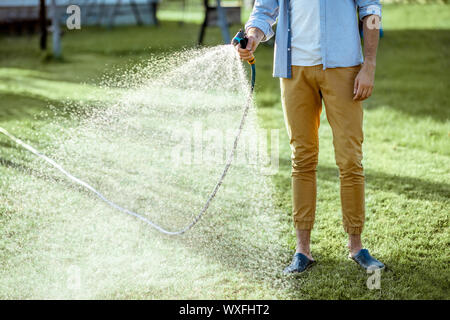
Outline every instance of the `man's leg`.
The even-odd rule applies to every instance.
[[[332,128],[336,162],[340,170],[341,194],[341,200],[344,228],[349,236],[349,243],[350,257],[362,267],[367,270],[384,269],[385,265],[370,255],[368,250],[362,248],[361,239],[365,216],[364,185],[364,173],[362,164],[363,122],[363,115],[362,102],[353,100],[353,93],[354,81],[361,67],[356,67],[328,69],[321,72],[320,84],[326,108],[327,117]]]
[[[321,67],[304,67],[292,66],[292,79],[281,79],[281,89],[283,109],[292,153],[292,181],[293,203],[293,215],[294,225],[297,232],[297,252],[306,255],[311,261],[310,244],[310,232],[314,224],[316,204],[316,168],[318,160],[318,129],[320,122],[320,115],[322,106],[319,88],[316,78],[317,71]]]
[[[361,234],[363,229],[365,216],[364,185],[364,173],[362,164],[363,122],[363,113],[362,102],[353,100],[353,96],[354,80],[360,70],[360,66],[355,67],[327,69],[321,73],[320,84],[326,108],[327,117],[333,132],[333,140],[336,162],[339,168],[340,174],[340,190],[344,229],[349,235],[349,248],[352,255],[356,254],[362,248],[361,239]]]

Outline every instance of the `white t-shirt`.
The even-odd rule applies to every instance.
[[[291,58],[292,65],[301,66],[312,66],[322,64],[322,59],[320,41],[320,0],[290,0],[291,12]]]

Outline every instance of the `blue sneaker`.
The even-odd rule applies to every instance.
[[[290,265],[285,268],[283,272],[285,274],[296,273],[300,273],[306,270],[314,264],[316,262],[313,260],[311,260],[303,254],[301,253],[296,253],[294,256],[292,261]]]
[[[366,270],[374,270],[378,269],[382,270],[385,269],[385,265],[381,262],[370,255],[369,251],[366,249],[362,249],[354,256],[350,258],[353,260]]]

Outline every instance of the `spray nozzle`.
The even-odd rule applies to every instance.
[[[239,31],[234,37],[232,41],[232,44],[236,46],[237,45],[239,44],[241,48],[246,48],[248,43],[248,39],[246,34],[244,30],[240,29]],[[252,55],[252,58],[247,62],[252,65],[255,63],[255,59]]]
[[[232,41],[233,45],[238,45],[239,43],[241,48],[246,48],[248,41],[248,39],[245,32],[241,29],[240,29],[238,33],[235,36]]]

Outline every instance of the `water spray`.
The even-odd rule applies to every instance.
[[[66,170],[59,164],[36,149],[10,133],[5,129],[0,126],[0,133],[7,137],[19,146],[33,154],[37,157],[43,160],[66,176],[70,180],[74,183],[79,185],[93,193],[101,200],[111,207],[119,211],[137,218],[162,233],[169,235],[180,235],[191,229],[202,217],[208,209],[212,201],[215,197],[223,182],[228,172],[237,149],[239,140],[252,102],[252,95],[255,83],[255,60],[253,56],[248,62],[251,66],[251,89],[250,94],[246,99],[245,105],[236,136],[235,135],[233,146],[221,175],[199,213],[196,215],[192,221],[180,230],[172,231],[166,229],[151,221],[142,215],[121,206],[110,200],[88,183],[77,177],[76,177]],[[248,39],[244,31],[240,30],[232,40],[233,45],[240,45],[241,49],[247,47]]]

